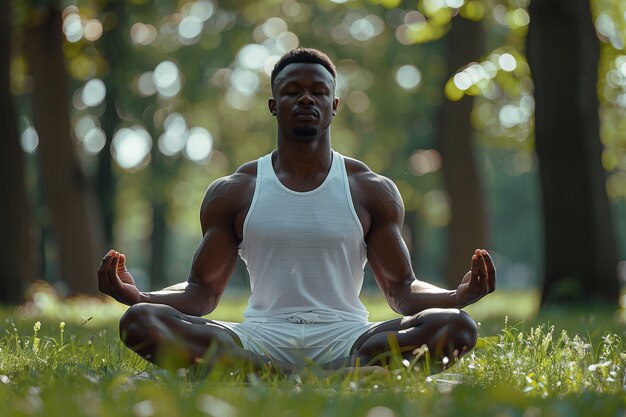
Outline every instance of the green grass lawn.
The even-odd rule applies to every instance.
[[[116,303],[92,299],[82,299],[60,303],[51,293],[37,293],[32,303],[20,308],[0,311],[0,416],[127,416],[140,417],[163,416],[216,416],[337,417],[352,416],[375,417],[426,416],[624,416],[626,412],[626,327],[614,312],[599,307],[582,310],[553,310],[537,316],[537,295],[532,292],[507,293],[499,291],[467,310],[481,323],[479,344],[476,349],[447,371],[427,376],[428,362],[420,362],[416,368],[405,368],[387,375],[321,375],[306,371],[297,376],[279,377],[270,374],[250,375],[231,369],[217,370],[201,380],[192,372],[166,372],[155,368],[126,349],[117,338],[116,322],[125,309]],[[225,320],[239,320],[246,301],[243,297],[225,298],[212,317]],[[375,321],[394,317],[380,298],[372,295],[363,298]]]

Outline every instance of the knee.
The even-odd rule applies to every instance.
[[[156,324],[158,313],[158,306],[153,304],[145,303],[141,303],[131,306],[120,319],[119,326],[120,339],[128,346],[132,347],[140,343],[144,343],[153,338],[155,333]]]
[[[462,354],[474,348],[476,344],[478,335],[478,327],[476,323],[470,315],[464,311],[459,310],[450,321],[450,327],[451,325],[450,333],[454,342],[455,348]]]
[[[464,311],[457,309],[429,309],[415,316],[416,325],[427,323],[431,326],[432,332],[436,335],[437,345],[442,345],[447,352],[446,356],[453,354],[461,355],[473,349],[477,341],[478,329],[477,325],[470,315]]]

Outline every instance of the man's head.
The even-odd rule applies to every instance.
[[[285,54],[277,63],[271,75],[273,97],[268,100],[269,111],[276,117],[279,127],[279,135],[284,138],[289,137],[299,140],[307,141],[328,136],[330,123],[337,110],[339,101],[335,94],[336,70],[329,58],[321,52],[313,49],[300,48]]]
[[[276,63],[271,73],[271,89],[273,94],[275,93],[275,89],[277,77],[287,65],[297,63],[320,64],[332,75],[333,85],[334,86],[336,79],[336,67],[327,55],[320,51],[312,48],[298,48],[290,51],[283,55]]]

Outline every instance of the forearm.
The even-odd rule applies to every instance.
[[[215,309],[219,300],[221,294],[214,292],[210,292],[202,288],[195,284],[184,282],[160,290],[140,293],[140,302],[168,305],[183,313],[191,315],[200,316],[207,314]]]
[[[388,299],[389,304],[393,310],[402,315],[412,315],[431,308],[463,308],[457,303],[456,290],[447,290],[428,283],[415,279],[409,285],[398,288],[394,291],[389,292]]]

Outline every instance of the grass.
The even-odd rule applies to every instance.
[[[171,373],[157,369],[126,349],[117,338],[116,321],[125,309],[117,303],[87,298],[61,303],[50,292],[40,291],[33,298],[33,302],[17,309],[0,311],[0,416],[117,416],[147,417],[204,416],[348,417],[453,416],[624,416],[626,409],[626,337],[624,324],[610,311],[600,308],[589,310],[554,310],[536,317],[537,297],[532,293],[496,293],[472,308],[471,312],[481,323],[481,336],[477,348],[445,373],[428,376],[423,370],[429,365],[423,362],[418,369],[403,369],[388,375],[318,375],[307,372],[297,376],[281,377],[265,374],[253,376],[227,369],[215,371],[203,380],[188,372]],[[224,299],[214,317],[226,320],[238,320],[245,302],[242,298]],[[363,298],[375,321],[393,317],[377,296]]]

